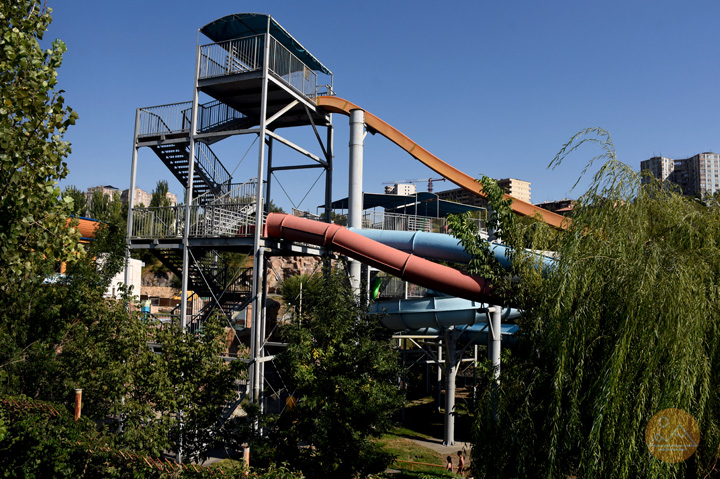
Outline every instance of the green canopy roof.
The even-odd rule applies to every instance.
[[[331,71],[327,68],[309,52],[269,15],[254,13],[239,13],[226,16],[209,23],[199,30],[211,40],[216,43],[239,38],[266,33],[269,25],[269,33],[280,43],[287,48],[312,70],[321,72],[328,75],[332,75]]]

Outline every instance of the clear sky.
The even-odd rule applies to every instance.
[[[447,162],[472,176],[512,177],[532,182],[532,202],[579,196],[584,189],[570,190],[586,162],[599,151],[585,148],[557,171],[546,167],[570,136],[587,127],[602,127],[611,133],[620,159],[638,170],[641,160],[658,155],[681,159],[705,151],[720,152],[720,38],[717,21],[720,16],[719,1],[614,0],[592,1],[430,1],[368,0],[361,2],[301,1],[146,1],[49,0],[55,16],[46,39],[61,38],[69,48],[58,76],[68,105],[79,113],[79,122],[65,135],[74,147],[68,161],[71,173],[62,185],[73,184],[83,189],[98,184],[129,187],[135,108],[191,100],[197,29],[229,13],[256,12],[270,14],[333,72],[336,93],[374,113]],[[382,192],[383,183],[438,176],[381,136],[366,137],[364,191]],[[322,178],[303,200],[320,170],[280,176],[279,181],[289,196],[274,185],[274,201],[287,210],[293,205],[313,211],[322,201]],[[256,148],[243,159],[250,142],[229,142],[217,149],[221,159],[240,181],[256,176]],[[348,118],[336,115],[334,200],[347,195]],[[158,179],[168,179],[174,192],[181,196],[180,185],[148,148],[141,150],[138,186],[150,192]],[[435,185],[437,191],[451,187],[447,182]]]

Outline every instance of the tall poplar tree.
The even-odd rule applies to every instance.
[[[17,0],[0,4],[0,134],[0,291],[9,292],[21,282],[33,281],[37,276],[37,266],[48,260],[63,261],[73,259],[79,252],[76,231],[66,226],[72,201],[62,199],[57,182],[68,174],[65,160],[70,151],[69,143],[61,140],[67,128],[75,122],[78,115],[65,105],[61,90],[57,90],[57,72],[66,48],[63,42],[56,40],[44,48],[40,45],[51,19],[51,10],[38,0]]]

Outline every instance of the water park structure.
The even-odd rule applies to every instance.
[[[455,375],[465,347],[455,350],[460,337],[470,335],[469,345],[484,341],[499,376],[501,335],[511,335],[516,327],[501,322],[517,315],[517,311],[497,305],[489,282],[427,258],[461,262],[467,259],[453,238],[436,233],[415,234],[428,228],[429,220],[403,222],[411,233],[368,230],[363,201],[363,148],[367,132],[379,133],[441,177],[479,196],[484,194],[477,180],[441,160],[392,126],[354,103],[334,95],[334,74],[268,14],[242,13],[225,16],[199,28],[210,43],[196,45],[193,99],[189,101],[136,109],[130,188],[135,192],[138,170],[138,150],[149,147],[185,189],[184,205],[152,208],[129,199],[128,248],[149,250],[180,276],[182,284],[180,325],[195,331],[211,313],[220,310],[237,335],[247,335],[250,345],[248,398],[263,406],[266,364],[273,359],[266,310],[268,258],[280,256],[318,256],[331,253],[349,258],[349,277],[360,295],[364,264],[367,276],[372,268],[436,292],[436,297],[376,304],[375,312],[384,312],[383,324],[394,331],[408,331],[406,338],[432,337],[440,340],[438,349],[425,351],[445,372],[445,444],[454,444],[454,409]],[[324,173],[324,204],[320,221],[270,212],[275,174],[315,168]],[[337,114],[350,117],[349,155],[348,196],[345,202],[349,229],[332,223],[335,150],[333,119]],[[231,168],[212,151],[218,143],[236,137],[256,138],[257,161],[254,165]],[[517,214],[537,217],[560,229],[566,218],[517,199],[511,205]],[[223,262],[222,251],[247,253],[251,266],[233,269]],[[297,161],[282,164],[274,163],[276,148],[291,150]],[[313,141],[300,145],[284,133],[302,128]],[[204,308],[194,311],[188,308],[189,293],[208,299]],[[371,222],[374,228],[391,229],[389,221]],[[237,317],[250,318],[239,325]],[[497,248],[498,257],[504,256],[501,246]]]

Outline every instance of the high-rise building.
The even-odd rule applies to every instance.
[[[691,196],[697,195],[708,196],[720,191],[720,155],[712,152],[704,152],[685,159],[673,159],[662,157],[654,157],[647,160],[641,161],[641,171],[648,171],[655,178],[661,181],[668,181],[679,186],[684,195]],[[649,177],[642,177],[643,184],[649,182]]]

